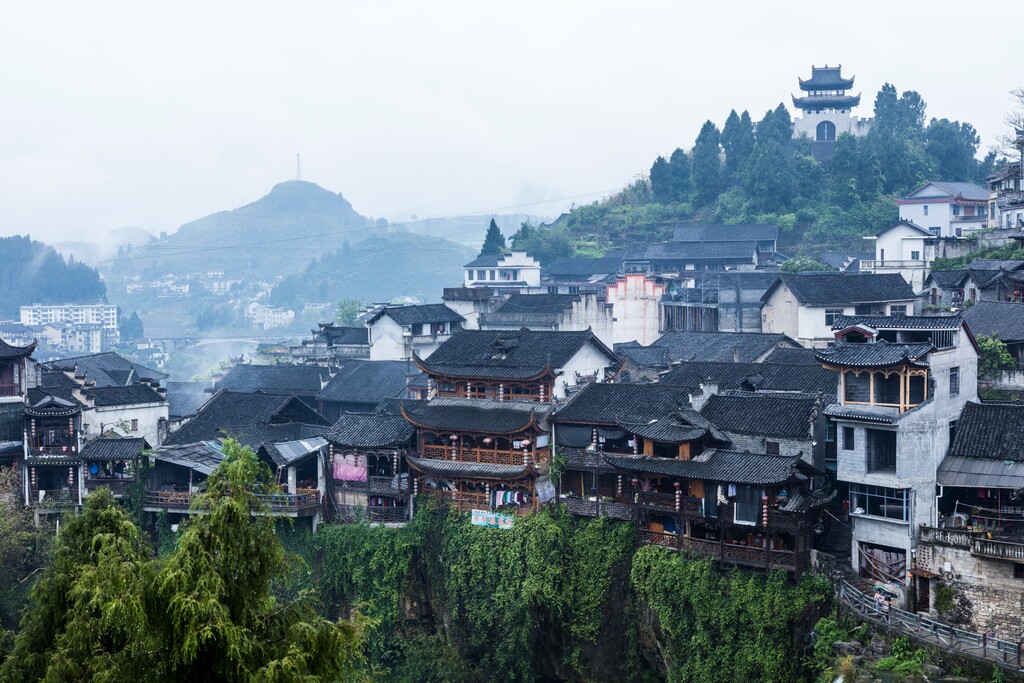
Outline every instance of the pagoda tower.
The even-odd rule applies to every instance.
[[[858,136],[866,135],[871,125],[871,119],[862,119],[852,115],[852,109],[860,104],[860,94],[848,95],[847,91],[853,88],[854,78],[842,78],[841,66],[812,67],[811,79],[798,79],[802,97],[792,96],[794,106],[802,115],[794,120],[794,137],[806,136],[815,143],[833,143],[838,135],[848,133]]]

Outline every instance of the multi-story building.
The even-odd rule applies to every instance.
[[[481,256],[464,265],[464,287],[486,287],[516,291],[525,291],[539,288],[541,284],[541,267],[539,261],[522,251],[513,251],[507,254]]]
[[[905,197],[897,200],[900,220],[910,222],[936,237],[947,238],[957,238],[988,227],[988,212],[989,194],[987,190],[972,183],[937,181],[928,181]]]
[[[799,97],[792,96],[793,106],[801,112],[801,116],[794,120],[793,131],[794,138],[805,136],[815,143],[833,143],[840,134],[847,133],[860,137],[866,135],[871,126],[871,120],[854,116],[851,111],[860,104],[860,95],[847,95],[846,91],[853,88],[855,78],[842,78],[841,66],[826,67],[812,67],[812,77],[806,80],[798,78],[800,89],[804,94]]]
[[[86,325],[97,325],[101,326],[104,343],[108,346],[120,342],[117,314],[117,306],[113,304],[73,304],[53,305],[36,304],[20,307],[20,321],[26,325],[40,325],[66,323],[72,323],[77,326]]]
[[[995,173],[988,177],[988,227],[995,228],[1024,230],[1024,131],[1016,130],[1017,135],[1014,145],[1017,150],[1018,160],[1001,168]]]
[[[604,294],[590,292],[574,294],[512,294],[492,312],[479,314],[479,330],[517,330],[525,327],[534,331],[591,331],[607,346],[614,345],[613,330],[616,320],[613,313],[613,305],[607,302]]]
[[[380,306],[367,316],[365,322],[368,332],[370,359],[374,361],[411,359],[415,355],[426,358],[462,326],[463,317],[443,304],[406,306]]]

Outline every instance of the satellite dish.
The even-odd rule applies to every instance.
[[[816,523],[813,528],[813,530],[816,535],[820,535],[824,533],[825,529],[824,525],[821,523]]]

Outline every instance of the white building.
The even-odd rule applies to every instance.
[[[414,353],[422,358],[429,356],[438,346],[448,340],[455,331],[460,329],[463,317],[443,304],[412,306],[383,306],[370,313],[365,320],[369,332],[370,360],[402,360],[411,359]]]
[[[986,228],[988,224],[988,206],[989,194],[987,190],[972,183],[929,181],[902,199],[897,199],[901,221],[908,221],[923,228],[933,236],[947,238],[956,238]]]
[[[100,325],[105,343],[111,344],[119,342],[119,331],[117,315],[117,306],[113,304],[74,304],[52,305],[35,304],[20,307],[20,321],[26,325],[39,325],[69,323],[76,325]]]
[[[521,251],[514,251],[508,254],[482,256],[464,265],[464,286],[471,287],[512,288],[520,290],[540,287],[541,277],[541,267],[539,261]]]
[[[843,132],[863,137],[870,129],[872,120],[855,117],[851,112],[860,102],[860,95],[847,95],[846,91],[853,87],[854,78],[842,78],[841,67],[812,67],[812,78],[807,80],[798,79],[803,96],[792,98],[794,107],[802,114],[793,120],[793,138],[805,136],[815,143],[832,143]]]
[[[660,305],[666,290],[664,285],[657,282],[655,278],[639,273],[631,273],[616,278],[615,283],[607,286],[606,293],[607,302],[613,309],[613,336],[614,344],[635,341],[645,346],[651,344],[661,336],[660,325]]]
[[[594,292],[574,294],[511,294],[494,312],[479,314],[479,330],[517,330],[525,328],[535,331],[592,331],[601,342],[610,347],[614,344],[613,334],[614,320],[613,305],[607,302],[605,297]]]

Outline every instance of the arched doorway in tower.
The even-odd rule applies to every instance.
[[[836,128],[833,122],[825,120],[819,123],[816,128],[816,141],[834,141],[836,138]]]

